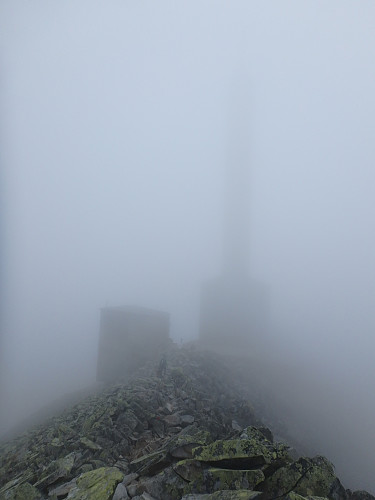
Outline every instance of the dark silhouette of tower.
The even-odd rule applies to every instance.
[[[266,328],[267,306],[267,296],[265,288],[251,277],[249,270],[250,236],[250,173],[248,157],[248,127],[242,126],[239,131],[237,125],[237,133],[231,137],[225,187],[225,205],[223,227],[223,258],[221,275],[202,286],[200,321],[200,341],[205,347],[216,350],[229,352],[235,354],[248,354],[251,350],[256,349],[264,338]]]

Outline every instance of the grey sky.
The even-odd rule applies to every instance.
[[[345,380],[370,423],[375,414],[374,404],[367,392],[373,379],[375,270],[374,261],[375,5],[374,1],[192,1],[186,2],[4,1],[0,4],[1,132],[5,209],[3,217],[5,313],[1,359],[9,419],[32,410],[55,395],[89,383],[94,378],[99,307],[133,302],[171,312],[174,339],[197,337],[200,284],[220,272],[224,188],[233,105],[250,113],[246,161],[251,165],[250,270],[269,287],[273,335],[281,340],[276,350],[318,368],[330,381]]]

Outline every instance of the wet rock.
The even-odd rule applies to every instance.
[[[98,450],[102,450],[102,447],[89,439],[85,437],[81,437],[83,438],[80,438],[80,443],[85,447],[89,449],[94,451]]]
[[[153,431],[158,437],[164,437],[165,431],[164,422],[159,418],[161,417],[156,417],[151,419],[150,418],[149,425],[150,427]]]
[[[53,497],[62,498],[66,497],[69,493],[76,485],[76,481],[74,478],[73,480],[63,484],[51,490],[49,490],[49,497]]]
[[[194,420],[195,420],[194,416],[186,414],[187,415],[181,415],[181,425],[185,426],[193,424]]]
[[[181,500],[253,500],[261,496],[260,492],[245,490],[238,490],[234,491],[230,490],[223,490],[210,494],[192,494],[184,495]]]
[[[112,500],[125,500],[129,499],[129,496],[126,488],[123,483],[119,483],[117,486],[113,497]]]
[[[209,444],[212,440],[210,434],[206,431],[199,431],[195,428],[189,428],[193,435],[180,433],[180,434],[168,442],[166,443],[165,447],[169,452],[172,457],[177,458],[192,458],[192,449],[201,445],[205,445]]]
[[[139,474],[148,475],[152,475],[160,471],[166,466],[172,462],[166,450],[163,449],[147,455],[145,455],[133,461],[129,464],[130,470]]]
[[[136,496],[138,485],[139,484],[133,483],[132,483],[127,486],[127,490],[131,498],[135,498],[133,497]]]
[[[168,402],[165,404],[165,408],[168,414],[172,414],[173,413],[175,409],[173,405],[171,403]]]
[[[215,357],[197,350],[177,349],[168,355],[169,372],[164,380],[154,378],[154,367],[142,366],[143,378],[134,378],[130,383],[107,387],[102,393],[93,395],[42,425],[8,443],[0,444],[0,500],[7,499],[18,500],[25,490],[30,500],[62,500],[69,499],[116,500],[121,498],[167,500],[250,500],[262,494],[262,500],[278,498],[284,500],[375,500],[373,496],[365,492],[351,492],[343,488],[330,463],[322,457],[306,458],[291,457],[287,446],[274,441],[272,432],[255,418],[250,402],[243,396],[241,386],[227,375],[232,368]]]
[[[0,500],[39,500],[41,497],[40,492],[33,486],[28,482],[22,484],[16,485],[10,488],[0,492]]]
[[[100,468],[93,471],[83,474],[77,478],[76,486],[70,490],[67,499],[70,500],[111,500],[113,496],[118,483],[122,482],[123,474],[116,468]]]
[[[242,469],[249,469],[271,463],[271,461],[280,458],[287,458],[287,454],[284,448],[275,448],[264,442],[264,438],[259,438],[259,434],[254,431],[250,439],[223,440],[219,440],[209,445],[198,447],[193,449],[193,458],[200,461],[210,463],[222,467]]]
[[[170,427],[174,427],[180,425],[181,421],[181,417],[179,414],[175,413],[176,414],[167,415],[164,419],[165,424]]]
[[[358,490],[353,492],[352,492],[350,500],[375,500],[375,497],[367,492],[362,490]]]
[[[139,475],[136,473],[132,473],[125,476],[124,477],[122,481],[122,483],[125,487],[126,486],[132,482],[138,479]]]
[[[185,460],[178,463],[174,466],[174,470],[178,476],[188,483],[188,490],[195,493],[212,493],[219,490],[252,489],[264,480],[264,473],[260,470],[235,470],[212,467],[205,468],[204,464],[196,460]]]
[[[292,491],[296,494],[303,496],[311,496],[328,497],[332,498],[331,494],[337,486],[337,479],[334,473],[332,465],[328,460],[323,457],[316,457],[312,459],[304,457],[284,467],[277,469],[270,477],[266,479],[262,488],[264,492],[264,498],[269,499],[286,495]]]
[[[232,429],[236,431],[240,432],[242,431],[242,427],[240,426],[236,420],[232,420],[231,425]]]
[[[56,461],[51,462],[42,476],[40,480],[35,483],[34,486],[42,489],[57,482],[58,480],[65,479],[70,479],[70,474],[74,464],[75,457],[75,453],[70,453],[70,454]]]
[[[134,497],[133,496],[133,500],[156,500],[147,493],[146,492],[139,495],[138,495]]]

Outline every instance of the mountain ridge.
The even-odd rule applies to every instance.
[[[140,367],[130,380],[105,387],[16,438],[0,446],[0,500],[78,499],[115,500],[130,498],[141,500],[247,499],[251,498],[299,500],[318,496],[334,500],[369,500],[375,498],[367,492],[346,490],[335,474],[332,464],[322,456],[307,458],[296,443],[292,448],[283,435],[283,423],[268,415],[262,415],[262,387],[249,383],[248,374],[241,376],[243,363],[251,364],[250,360],[227,357],[201,350],[193,343],[180,348],[172,343],[167,353],[168,366],[165,376],[158,376],[155,364]],[[272,431],[269,426],[281,442],[275,442]]]

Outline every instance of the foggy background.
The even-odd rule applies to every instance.
[[[374,260],[375,4],[371,1],[206,1],[174,2],[3,1],[0,6],[0,113],[1,177],[2,305],[0,432],[53,399],[92,383],[95,378],[100,306],[136,304],[171,312],[171,337],[178,342],[197,338],[201,283],[221,273],[225,182],[228,165],[228,135],[235,127],[232,108],[248,112],[249,131],[245,161],[250,167],[249,267],[253,276],[268,287],[270,302],[269,358],[278,358],[289,367],[280,391],[306,419],[318,451],[333,460],[346,487],[375,489],[372,473],[375,464],[374,337]]]

